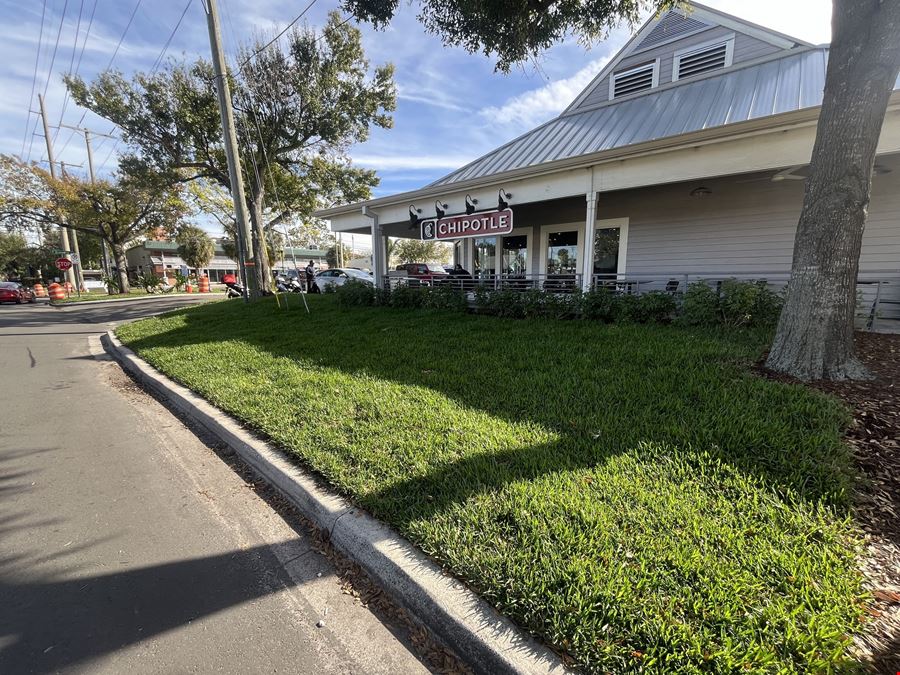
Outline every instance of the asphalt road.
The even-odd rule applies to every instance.
[[[288,523],[195,434],[123,374],[101,351],[99,337],[111,324],[184,304],[187,300],[174,298],[83,306],[0,306],[0,672],[180,673],[197,672],[268,673],[414,673],[426,671],[405,645],[403,633],[346,593],[334,567],[307,532]]]

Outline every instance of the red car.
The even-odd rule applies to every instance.
[[[0,303],[9,302],[13,302],[20,305],[24,302],[32,303],[36,302],[36,298],[32,290],[16,282],[0,282]]]
[[[408,263],[396,266],[396,271],[406,271],[409,278],[419,280],[420,283],[426,284],[430,284],[448,279],[450,275],[444,269],[441,265],[428,263]]]

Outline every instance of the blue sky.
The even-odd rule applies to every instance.
[[[401,2],[402,10],[388,29],[380,32],[362,25],[365,47],[372,64],[395,63],[399,97],[393,130],[374,130],[369,141],[350,149],[356,163],[378,170],[382,182],[376,192],[377,196],[418,188],[558,114],[630,36],[627,26],[613,32],[609,39],[588,49],[574,40],[553,47],[538,60],[505,74],[496,73],[491,58],[443,47],[437,37],[425,33],[415,18],[416,6]],[[117,53],[116,47],[138,0],[46,0],[43,35],[40,43],[42,1],[0,0],[2,24],[0,87],[0,152],[18,155],[25,146],[25,156],[33,160],[46,159],[43,137],[31,135],[37,117],[27,114],[29,98],[32,110],[37,108],[37,94],[45,92],[51,123],[78,124],[85,112],[66,99],[61,75],[80,62],[76,72],[89,79],[110,64],[127,74],[151,68],[187,5],[187,13],[166,54],[189,59],[209,54],[205,18],[198,0],[142,0]],[[828,42],[831,4],[828,0],[707,0],[705,4],[815,43]],[[226,51],[231,58],[238,43],[256,34],[273,35],[306,6],[307,0],[219,0]],[[87,166],[83,139],[62,128],[55,137],[57,160]],[[95,162],[104,173],[115,168],[114,141],[98,138],[95,142]],[[328,12],[336,8],[335,0],[316,0],[305,17],[312,26],[322,26]],[[113,130],[109,123],[87,112],[81,125],[104,133]],[[34,96],[31,91],[36,57],[38,65]],[[96,8],[88,36],[87,27],[96,1]],[[57,33],[61,38],[53,59]]]

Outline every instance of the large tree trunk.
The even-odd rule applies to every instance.
[[[117,269],[117,273],[120,293],[127,294],[131,291],[127,273],[127,261],[124,246],[119,244],[111,243],[111,245]]]
[[[261,292],[272,292],[271,266],[268,257],[265,234],[263,208],[264,196],[261,191],[260,194],[251,197],[250,210],[250,216],[253,235],[254,266],[258,287]]]
[[[866,378],[868,374],[856,357],[853,340],[859,258],[868,205],[875,154],[890,95],[900,67],[900,0],[833,0],[833,34],[821,112],[794,247],[791,277],[783,310],[767,363],[768,368],[805,380]]]

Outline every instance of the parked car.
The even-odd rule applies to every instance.
[[[0,282],[0,303],[9,302],[13,302],[20,305],[24,302],[32,303],[36,302],[36,297],[33,291],[29,288],[17,282]]]
[[[316,293],[322,293],[329,287],[334,287],[342,285],[351,279],[369,284],[374,286],[374,279],[371,274],[363,271],[351,268],[334,268],[319,272],[315,277],[312,285],[311,292]]]
[[[408,263],[396,266],[397,271],[405,271],[408,278],[417,280],[419,283],[429,285],[449,278],[449,274],[441,265],[433,263]]]

